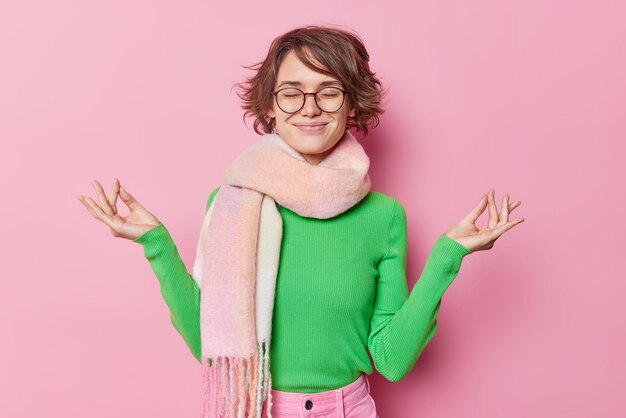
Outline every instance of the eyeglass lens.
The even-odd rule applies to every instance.
[[[292,88],[287,88],[279,91],[276,95],[277,105],[285,112],[290,113],[294,113],[298,111],[304,106],[305,96],[303,92],[298,89]],[[340,109],[344,101],[344,92],[338,89],[331,87],[327,87],[317,92],[316,97],[317,106],[323,111],[328,112],[334,112]]]

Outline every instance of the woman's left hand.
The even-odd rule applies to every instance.
[[[509,195],[507,194],[502,200],[502,210],[498,213],[495,201],[495,189],[490,189],[487,194],[482,196],[480,202],[456,225],[447,230],[444,235],[454,240],[472,252],[477,251],[491,249],[498,238],[505,232],[509,230],[514,226],[524,221],[523,217],[509,221],[509,213],[521,204],[521,201],[517,201],[509,205]],[[484,211],[487,206],[489,207],[489,219],[487,227],[479,230],[474,224],[478,218]]]

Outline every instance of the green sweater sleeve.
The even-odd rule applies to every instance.
[[[457,275],[460,268],[463,257],[472,252],[443,233],[437,239],[425,264],[421,275],[409,295],[406,279],[406,245],[407,225],[405,209],[395,200],[394,208],[388,230],[388,250],[378,264],[379,274],[373,315],[371,319],[368,346],[377,371],[390,381],[395,382],[401,379],[411,371],[420,355],[435,333],[437,326],[436,317],[440,307],[442,296]]]
[[[170,319],[174,327],[182,337],[198,362],[202,363],[200,327],[200,290],[192,276],[188,271],[181,258],[174,242],[166,227],[161,223],[133,240],[143,246],[145,257],[149,262],[160,284],[161,293],[170,311]],[[205,214],[219,188],[212,190],[205,208]]]

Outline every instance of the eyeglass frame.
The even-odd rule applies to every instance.
[[[308,95],[314,95],[314,101],[319,110],[323,112],[330,113],[334,113],[340,110],[343,106],[345,102],[345,96],[350,94],[350,92],[334,86],[326,86],[313,93],[307,93],[295,87],[285,87],[281,89],[270,92],[274,97],[277,105],[280,109],[282,111],[289,114],[294,114],[300,112],[306,104],[306,99]],[[339,90],[343,93],[342,102],[338,109],[331,112],[327,112],[320,107],[317,101],[317,94],[321,91],[328,88],[331,88]],[[298,110],[292,112],[288,112],[282,109],[278,103],[277,94],[282,91],[287,89],[293,89],[297,90],[302,93],[304,97],[302,105]]]

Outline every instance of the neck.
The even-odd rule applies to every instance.
[[[319,154],[303,154],[303,156],[308,163],[312,165],[318,165],[323,159],[325,155]]]

